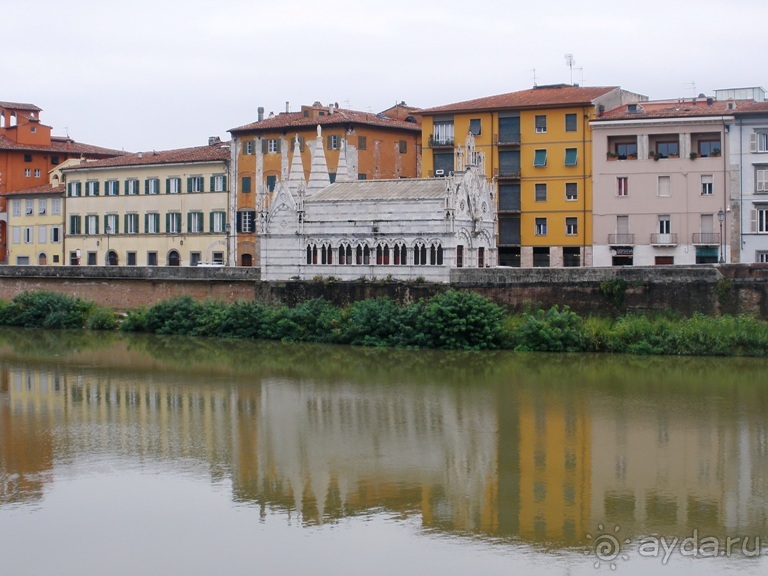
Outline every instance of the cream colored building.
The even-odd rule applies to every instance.
[[[63,203],[64,187],[47,184],[5,194],[8,208],[8,263],[14,265],[60,265],[64,263],[63,253],[64,214]]]
[[[194,266],[207,263],[225,265],[232,253],[227,244],[234,238],[230,235],[229,170],[230,146],[214,138],[205,146],[175,150],[146,152],[81,164],[63,170],[66,189],[66,236],[64,248],[66,264],[77,265]]]

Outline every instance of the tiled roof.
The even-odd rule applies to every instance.
[[[18,110],[38,111],[42,111],[42,109],[33,104],[26,103],[6,102],[0,101],[0,107],[9,109]]]
[[[337,182],[305,200],[305,203],[333,201],[363,201],[440,199],[446,196],[446,180],[442,178],[419,178],[417,179],[364,180]]]
[[[762,101],[764,102],[751,102],[744,104],[740,102],[736,102],[736,108],[730,112],[738,116],[740,114],[768,114],[768,102]]]
[[[634,105],[624,105],[606,112],[594,121],[628,120],[696,117],[731,115],[743,107],[747,109],[755,102],[749,101],[717,101],[713,99],[699,98],[695,99],[689,99],[640,102]],[[734,110],[728,108],[729,104],[736,106]]]
[[[432,115],[447,112],[453,112],[545,107],[581,105],[591,104],[595,99],[619,88],[617,87],[583,87],[567,85],[554,85],[552,86],[541,86],[526,90],[496,95],[425,109],[420,112],[424,115]]]
[[[53,194],[64,193],[66,185],[62,184],[55,186],[49,184],[42,185],[25,189],[5,192],[2,196],[15,196],[38,195],[49,195]]]
[[[9,139],[4,135],[0,133],[0,151],[22,151],[55,153],[81,154],[111,156],[122,155],[126,153],[123,151],[111,149],[80,143],[65,137],[52,137],[50,146],[23,144],[17,143]]]
[[[170,150],[141,152],[89,162],[79,166],[65,168],[61,171],[72,171],[84,169],[89,170],[96,168],[101,168],[137,166],[167,164],[194,163],[216,161],[228,161],[230,157],[230,150],[229,143],[218,143],[213,145]]]
[[[303,112],[284,112],[269,118],[228,130],[232,133],[251,131],[263,131],[279,129],[347,124],[367,125],[379,127],[420,132],[420,127],[415,123],[393,119],[384,115],[337,108],[333,108],[333,113],[329,113],[328,109],[323,108],[326,112],[322,117],[314,114],[305,117]]]

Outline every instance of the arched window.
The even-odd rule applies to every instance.
[[[118,265],[118,258],[117,254],[114,250],[110,250],[107,254],[107,265],[111,266],[115,266]]]
[[[347,263],[345,256],[345,246],[346,245],[342,244],[338,247],[338,264],[343,265]]]
[[[251,254],[243,254],[241,258],[241,265],[245,267],[249,267],[253,265],[253,258]]]
[[[358,265],[362,265],[363,261],[363,249],[361,245],[358,245],[356,249],[356,264]]]
[[[332,264],[332,249],[328,244],[324,244],[321,248],[321,263],[324,265],[328,265]]]
[[[407,265],[407,249],[405,243],[396,243],[394,247],[393,254],[393,264],[397,266],[398,265]]]
[[[430,265],[443,265],[443,253],[441,245],[439,244],[433,244],[430,248]]]
[[[370,250],[369,246],[365,245],[363,249],[363,264],[365,265],[369,265],[370,263],[371,250]]]
[[[414,265],[427,265],[427,252],[426,245],[422,243],[417,243],[414,247]]]
[[[38,265],[39,265],[43,266],[47,264],[47,257],[45,253],[40,253],[38,259]]]
[[[176,250],[172,250],[168,255],[167,265],[170,266],[179,266],[180,264],[180,258],[179,254]]]
[[[312,246],[308,245],[306,249],[306,264],[308,265],[312,264]]]

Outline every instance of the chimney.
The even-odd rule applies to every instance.
[[[220,137],[216,136],[212,136],[208,138],[208,144],[209,146],[213,146],[221,143]]]
[[[140,152],[139,151],[137,155],[138,159],[142,159],[143,158],[143,154],[144,153]]]
[[[259,107],[257,108],[258,116],[258,120],[259,122],[263,121],[264,117],[264,107]]]
[[[289,101],[286,101],[285,106],[285,112],[288,113],[290,112],[290,106]]]

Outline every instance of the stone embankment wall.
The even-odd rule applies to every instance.
[[[530,305],[567,305],[580,314],[612,314],[670,309],[688,315],[698,312],[706,314],[748,314],[768,318],[768,265],[724,265],[718,266],[557,269],[536,268],[532,269],[500,268],[452,270],[450,284],[431,284],[391,281],[319,281],[261,282],[258,268],[199,267],[195,268],[127,267],[0,267],[0,298],[7,299],[29,290],[51,290],[76,296],[121,310],[147,305],[178,295],[189,295],[197,300],[214,299],[227,301],[254,300],[270,304],[285,303],[291,305],[311,298],[324,297],[341,306],[365,298],[385,296],[404,302],[417,300],[451,288],[474,291],[487,297],[513,311],[519,311]]]

